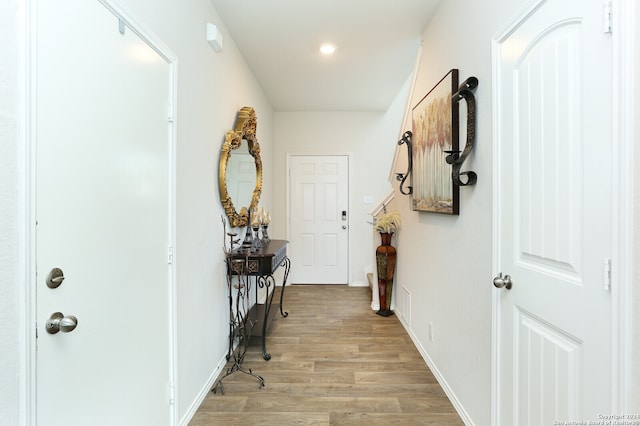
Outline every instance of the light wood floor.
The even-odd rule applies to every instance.
[[[260,344],[252,344],[243,366],[264,377],[266,387],[259,389],[257,380],[239,371],[223,380],[225,395],[210,393],[204,401],[189,426],[228,425],[464,425],[396,316],[382,317],[370,309],[370,290],[365,287],[327,286],[286,286],[283,306],[290,314],[286,319],[278,315],[267,338],[267,350],[272,356],[270,361],[262,360]]]

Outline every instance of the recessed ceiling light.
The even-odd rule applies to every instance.
[[[336,49],[336,46],[332,44],[327,43],[320,45],[320,52],[325,55],[329,55],[334,53]]]

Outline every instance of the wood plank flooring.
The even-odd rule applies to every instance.
[[[386,317],[377,316],[370,308],[370,291],[368,287],[315,286],[286,286],[283,306],[290,314],[286,319],[278,315],[267,338],[267,350],[272,356],[270,361],[262,360],[260,342],[252,343],[243,365],[264,378],[266,386],[260,389],[256,379],[239,371],[223,380],[225,395],[210,392],[189,425],[194,426],[225,425],[457,425],[464,425],[396,316]]]

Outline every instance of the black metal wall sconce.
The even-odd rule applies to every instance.
[[[467,102],[467,124],[466,143],[463,151],[444,151],[448,154],[445,159],[447,163],[452,165],[452,175],[453,183],[458,186],[465,186],[474,185],[477,181],[477,174],[472,171],[461,172],[460,170],[464,162],[473,149],[475,137],[475,99],[473,91],[478,85],[478,79],[475,77],[470,77],[459,86],[458,91],[452,95],[452,102],[457,103],[463,99]],[[466,180],[463,182],[460,176],[466,176]]]
[[[412,194],[413,190],[412,186],[407,186],[407,192],[403,189],[405,182],[412,170],[412,144],[411,139],[413,135],[411,131],[406,131],[403,135],[403,137],[398,141],[398,145],[406,144],[407,148],[408,156],[408,167],[406,173],[396,173],[396,179],[401,182],[399,187],[400,191],[403,195],[408,195]]]

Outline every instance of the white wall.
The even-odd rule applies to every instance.
[[[21,175],[19,156],[22,151],[18,142],[21,130],[20,115],[20,46],[19,28],[20,20],[18,0],[6,0],[0,7],[0,40],[4,40],[0,59],[0,142],[0,212],[0,295],[0,367],[0,418],[4,424],[17,424],[21,421],[23,408],[20,396],[23,389],[20,378],[24,376],[25,359],[24,354],[24,329],[26,325],[23,318],[24,296],[23,291],[25,280],[20,274],[20,266],[23,259],[19,252],[23,247],[20,237],[20,228],[24,225],[20,217]]]
[[[378,201],[392,189],[388,181],[390,164],[395,150],[409,85],[406,83],[387,112],[275,112],[274,129],[275,150],[273,182],[274,186],[271,235],[284,239],[287,235],[286,216],[286,168],[287,154],[351,154],[350,187],[349,255],[350,285],[368,285],[365,271],[372,268],[373,254],[368,250],[372,245],[371,225],[366,222],[372,219],[367,213],[374,205],[363,204],[363,195],[372,196],[374,201]]]
[[[492,194],[492,85],[491,38],[525,1],[499,0],[476,2],[461,0],[444,0],[423,35],[424,46],[411,105],[415,105],[451,68],[459,68],[460,82],[471,76],[479,78],[479,86],[475,91],[477,108],[475,149],[462,168],[478,172],[478,183],[474,186],[460,188],[460,216],[452,216],[413,212],[406,197],[396,194],[396,205],[401,211],[403,225],[398,237],[396,300],[403,287],[410,293],[411,306],[410,331],[459,404],[464,419],[478,425],[490,425],[491,395]],[[404,171],[407,161],[401,156],[396,167],[398,172]],[[428,339],[428,326],[433,325],[433,342]],[[410,121],[404,127],[411,129]]]

